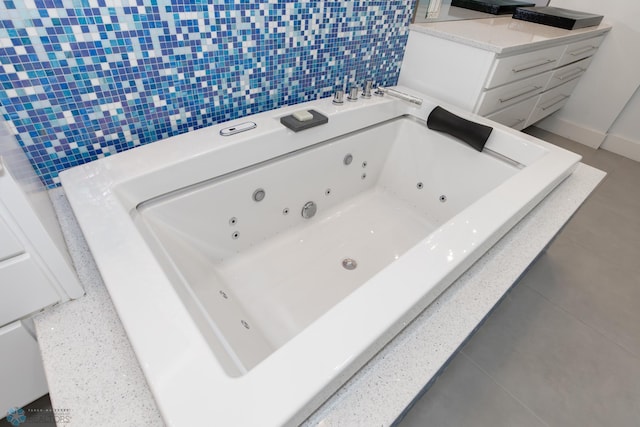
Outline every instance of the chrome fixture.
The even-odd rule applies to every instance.
[[[349,90],[349,95],[347,96],[347,100],[352,102],[357,101],[358,97],[358,93],[359,89],[357,86],[352,86]]]
[[[257,202],[259,202],[263,200],[266,194],[264,189],[260,188],[254,191],[252,195],[252,199]]]
[[[352,163],[353,159],[353,158],[352,154],[346,154],[343,160],[344,165],[350,165]]]
[[[357,268],[357,261],[351,258],[346,258],[342,260],[342,267],[348,270],[355,270],[353,269]]]
[[[222,136],[229,136],[233,135],[253,129],[257,127],[257,124],[253,122],[245,122],[234,126],[221,129],[218,133]]]
[[[403,92],[392,89],[386,88],[379,86],[376,91],[377,96],[379,92],[405,101],[419,106],[422,105],[423,101],[422,99]]]
[[[317,210],[317,206],[314,201],[310,201],[306,203],[305,204],[302,209],[301,214],[303,218],[308,219],[312,217],[316,214]]]
[[[333,104],[340,105],[342,105],[344,102],[344,91],[345,90],[339,89],[335,91],[333,99]]]
[[[365,83],[365,88],[364,86],[363,92],[361,96],[364,98],[371,98],[371,93],[373,85],[373,81],[371,80],[367,80]]]

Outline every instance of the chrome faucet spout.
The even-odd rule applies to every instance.
[[[381,96],[385,94],[419,106],[423,104],[423,99],[394,89],[386,88],[379,85],[375,93],[375,94]]]

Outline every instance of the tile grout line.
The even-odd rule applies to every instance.
[[[586,327],[595,332],[604,338],[611,343],[618,347],[633,358],[640,361],[640,356],[635,354],[634,352],[630,350],[622,344],[611,338],[605,333],[594,326],[584,321],[557,303],[553,301],[543,294],[538,291],[527,284],[523,283],[528,289],[534,292],[554,307],[569,316],[576,321]]]
[[[546,427],[552,427],[543,419],[532,409],[527,405],[520,399],[508,390],[503,384],[498,381],[490,374],[485,370],[462,349],[459,354],[463,356],[468,360],[485,375],[501,389],[508,395],[517,402]]]

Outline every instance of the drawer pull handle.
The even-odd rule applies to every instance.
[[[551,108],[569,98],[569,96],[567,95],[560,95],[559,98],[561,99],[555,100],[559,97],[552,99],[553,102],[545,106],[541,106],[541,108],[544,112],[545,111]]]
[[[568,53],[572,56],[579,56],[586,53],[597,49],[599,47],[595,46],[590,46]]]
[[[526,119],[522,118],[524,119],[519,119],[515,121],[515,122],[510,125],[508,125],[508,127],[513,128],[519,125],[525,121]]]
[[[572,70],[567,73],[560,75],[557,76],[557,79],[562,80],[560,81],[569,80],[575,78],[581,75],[587,69],[580,68],[577,70]]]
[[[547,59],[534,63],[527,64],[520,66],[514,67],[512,70],[513,73],[517,73],[528,70],[547,65],[557,61],[554,59]]]
[[[540,86],[533,86],[533,88],[529,89],[526,90],[508,98],[499,98],[499,103],[504,103],[512,100],[522,96],[539,90],[543,88]]]

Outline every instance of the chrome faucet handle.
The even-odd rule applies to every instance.
[[[342,105],[344,102],[344,91],[341,89],[339,89],[335,91],[332,103],[338,105]]]
[[[373,81],[371,80],[367,80],[365,83],[365,88],[364,86],[363,92],[361,96],[364,98],[371,98],[371,92],[373,85]]]
[[[381,86],[378,86],[374,92],[373,94],[380,97],[383,97],[385,93],[384,93]]]
[[[358,97],[358,93],[359,89],[358,86],[353,85],[349,90],[349,95],[347,96],[347,100],[352,102],[357,101]]]

